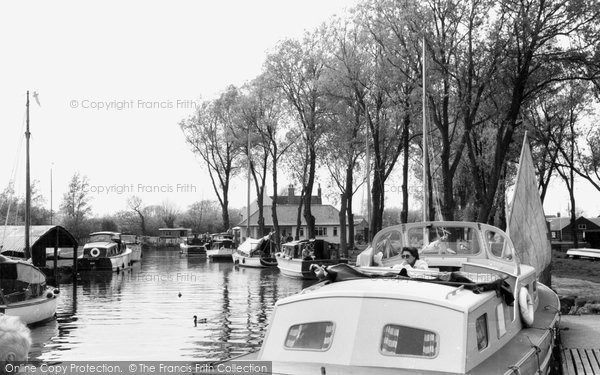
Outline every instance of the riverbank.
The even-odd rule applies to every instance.
[[[552,287],[558,294],[561,299],[561,311],[565,314],[600,314],[600,262],[583,259],[569,259],[564,252],[553,250],[552,269]]]

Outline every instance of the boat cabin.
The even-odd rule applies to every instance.
[[[88,242],[84,245],[83,254],[84,258],[92,257],[93,258],[103,258],[116,256],[125,252],[126,248],[126,244],[122,241],[120,233],[114,232],[97,232],[90,234]]]
[[[321,239],[311,239],[309,240],[298,240],[289,242],[282,244],[282,249],[280,255],[292,259],[316,260],[317,259],[337,259],[338,252],[336,246]]]
[[[0,305],[7,305],[12,303],[23,302],[41,296],[46,290],[46,277],[42,271],[28,263],[24,261],[11,259],[0,255]]]

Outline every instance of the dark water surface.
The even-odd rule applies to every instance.
[[[30,354],[30,360],[58,361],[116,360],[217,360],[252,351],[260,346],[274,304],[278,299],[298,292],[309,283],[284,277],[276,269],[247,269],[234,267],[232,263],[212,263],[205,259],[181,257],[178,250],[149,250],[144,252],[144,258],[130,269],[120,273],[84,273],[76,283],[61,284],[57,313],[57,319],[32,328],[33,345]],[[194,328],[193,315],[199,318],[198,326]]]

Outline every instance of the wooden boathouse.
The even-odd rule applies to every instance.
[[[64,265],[64,260],[72,261],[72,270],[75,275],[77,271],[76,265],[78,242],[68,230],[61,226],[51,225],[31,225],[30,230],[31,258],[33,265],[39,268],[48,275],[56,278],[59,266],[58,262],[59,258]],[[14,225],[16,226],[0,226],[0,254],[20,258],[25,258],[25,226]],[[67,250],[64,254],[59,256],[59,249]]]

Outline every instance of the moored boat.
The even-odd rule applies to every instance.
[[[30,324],[42,322],[54,318],[56,310],[58,289],[46,285],[46,277],[43,272],[29,262],[10,258],[0,255],[0,313],[12,316],[18,316],[23,323]]]
[[[277,265],[277,260],[271,255],[274,253],[273,249],[277,246],[271,239],[272,233],[259,239],[248,238],[233,252],[232,257],[234,264],[243,267],[255,268],[276,267]]]
[[[89,242],[84,245],[83,253],[77,260],[77,267],[79,271],[102,270],[118,271],[123,270],[131,266],[131,256],[132,252],[121,240],[120,233],[114,232],[95,232],[90,235]]]
[[[504,232],[489,225],[473,223],[426,222],[394,226],[383,230],[374,237],[372,254],[400,251],[407,247],[417,247],[432,268],[425,270],[413,269],[405,264],[390,267],[366,265],[360,268],[341,265],[322,267],[317,271],[323,281],[297,295],[280,300],[276,303],[262,347],[253,357],[260,361],[273,361],[273,374],[325,373],[330,374],[362,373],[377,374],[437,374],[441,373],[464,374],[545,374],[549,371],[559,318],[560,303],[556,294],[549,288],[537,282],[535,268],[518,262],[512,242]],[[447,232],[445,244],[441,242],[442,228]]]
[[[579,257],[589,258],[595,260],[600,260],[600,249],[586,248],[573,248],[567,250],[566,254],[569,258],[576,259],[581,258]]]
[[[131,249],[131,262],[137,262],[141,261],[142,255],[142,248],[141,244],[136,235],[130,234],[122,234],[121,237],[122,242],[127,248]]]
[[[281,273],[286,276],[294,278],[298,278],[308,280],[317,278],[312,269],[312,265],[317,265],[326,266],[341,263],[347,263],[347,260],[338,258],[338,252],[334,245],[320,239],[312,239],[308,240],[298,240],[282,244],[282,250],[276,254],[277,265]]]
[[[194,237],[190,237],[186,238],[184,242],[180,244],[180,253],[187,256],[206,257],[207,255],[207,249],[206,244],[204,240],[195,235]]]
[[[228,234],[216,234],[211,236],[211,240],[209,243],[209,247],[206,252],[209,260],[216,261],[225,261],[232,262],[232,255],[235,249],[234,246],[234,242],[232,236]]]

